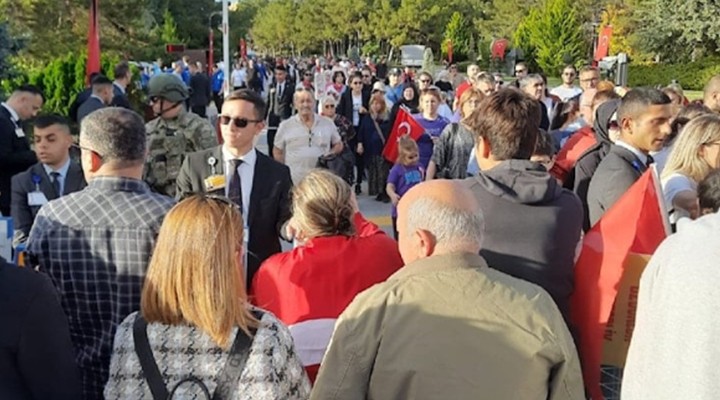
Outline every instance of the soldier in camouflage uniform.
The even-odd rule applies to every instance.
[[[148,143],[147,148],[149,152],[145,172],[145,181],[157,192],[174,197],[176,189],[176,179],[178,175],[184,158],[187,153],[198,151],[219,145],[215,130],[208,120],[185,110],[184,104],[189,95],[188,90],[180,78],[173,74],[162,74],[153,76],[148,84],[148,93],[153,110],[157,117],[146,124]]]

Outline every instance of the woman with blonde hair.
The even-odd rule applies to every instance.
[[[390,199],[385,192],[385,187],[390,167],[382,155],[383,150],[391,129],[388,117],[387,103],[385,101],[384,94],[380,92],[376,92],[371,97],[369,107],[369,113],[362,116],[358,132],[358,154],[365,158],[365,162],[368,172],[368,195],[375,196],[375,200],[389,203]]]
[[[683,217],[696,218],[699,214],[697,202],[697,184],[705,178],[711,171],[720,167],[720,116],[710,114],[700,116],[690,121],[683,129],[682,133],[677,138],[661,176],[661,181],[666,204],[671,214],[671,222],[675,222]]]
[[[461,119],[460,123],[450,123],[444,129],[434,147],[432,157],[427,170],[426,179],[442,178],[447,179],[467,179],[467,168],[474,145],[474,137],[465,121],[478,107],[485,96],[479,89],[471,87],[463,92],[460,97],[458,105]]]
[[[292,201],[293,216],[290,223],[302,245],[290,251],[275,255],[265,261],[254,277],[252,288],[255,304],[270,311],[290,327],[296,347],[310,378],[314,380],[332,333],[335,321],[358,293],[375,284],[385,280],[403,265],[396,242],[385,234],[379,227],[365,219],[359,212],[355,196],[349,184],[328,171],[319,169],[312,171],[293,188]]]
[[[116,333],[108,383],[104,393],[106,399],[167,399],[176,394],[179,399],[215,392],[222,399],[269,398],[278,399],[306,399],[309,395],[309,382],[295,351],[289,330],[271,314],[248,305],[243,274],[243,221],[237,206],[225,198],[195,195],[177,204],[165,217],[147,273],[141,297],[141,311],[130,314],[119,326]]]

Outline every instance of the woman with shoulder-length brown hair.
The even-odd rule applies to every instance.
[[[270,311],[289,327],[301,359],[311,379],[315,378],[332,333],[335,321],[357,294],[375,284],[385,280],[403,265],[396,242],[385,234],[379,227],[365,219],[358,210],[356,199],[349,184],[329,171],[317,169],[311,172],[293,188],[293,216],[290,222],[301,245],[290,251],[274,255],[265,261],[254,277],[252,287],[253,303]]]
[[[265,398],[302,399],[309,397],[309,382],[295,351],[289,331],[273,315],[248,305],[243,274],[243,222],[238,208],[225,198],[195,195],[179,203],[168,213],[160,230],[156,247],[149,265],[141,298],[141,313],[130,314],[119,326],[116,333],[108,383],[105,389],[105,399],[148,399],[157,398],[149,383],[153,364],[168,393],[175,389],[179,398],[200,394],[203,384],[211,394],[218,388],[218,380],[224,378],[223,399]],[[236,358],[247,351],[246,363],[227,372],[228,357]],[[143,347],[152,351],[141,358]],[[137,342],[146,345],[136,347]]]
[[[390,199],[385,192],[385,187],[390,167],[389,163],[386,161],[382,155],[383,150],[390,133],[390,129],[389,114],[385,100],[384,94],[379,91],[371,95],[369,106],[369,113],[362,116],[358,130],[358,154],[365,158],[365,162],[368,172],[368,195],[375,196],[375,200],[389,203]]]

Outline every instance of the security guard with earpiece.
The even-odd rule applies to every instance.
[[[162,73],[152,77],[148,84],[148,90],[149,100],[156,118],[146,124],[148,147],[148,155],[145,172],[145,180],[155,191],[174,197],[176,189],[176,180],[185,155],[191,152],[207,149],[218,145],[217,134],[209,121],[195,114],[187,112],[185,108],[185,101],[189,96],[189,91],[181,79],[173,74]]]

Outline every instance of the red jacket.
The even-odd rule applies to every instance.
[[[573,169],[579,158],[591,147],[597,143],[597,139],[593,130],[590,126],[585,126],[572,135],[568,139],[558,153],[554,164],[550,171],[550,174],[564,184],[569,174]]]
[[[352,237],[340,236],[320,237],[312,239],[303,246],[272,256],[264,262],[254,278],[251,291],[254,304],[273,313],[289,327],[294,339],[296,349],[312,382],[314,381],[334,327],[335,321],[357,294],[377,283],[383,282],[403,265],[396,241],[386,235],[379,227],[363,218],[358,212],[354,219],[357,235]]]

